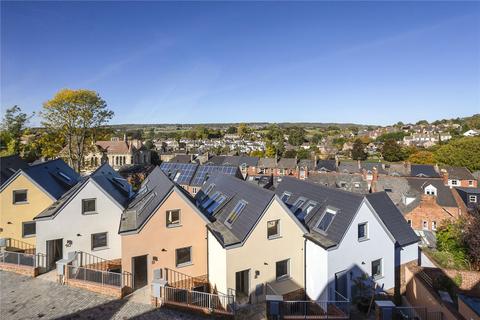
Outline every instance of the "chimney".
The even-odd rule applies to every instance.
[[[442,175],[444,185],[446,185],[447,187],[448,183],[448,177],[449,179],[448,173],[446,169],[442,169],[441,172],[441,177]]]
[[[378,179],[378,172],[377,167],[373,167],[372,174],[372,183],[376,182]]]
[[[124,141],[127,142],[127,135],[128,134],[124,133]]]

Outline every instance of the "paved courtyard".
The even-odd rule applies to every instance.
[[[0,271],[0,319],[4,320],[35,319],[130,319],[183,319],[187,320],[203,318],[199,316],[166,309],[152,309],[149,305],[133,302],[126,299],[118,300],[84,290],[58,284],[50,281],[23,276],[8,272]]]

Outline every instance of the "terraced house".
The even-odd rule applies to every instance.
[[[172,182],[160,168],[156,167],[144,181],[139,191],[122,214],[119,231],[122,243],[122,270],[129,272],[133,275],[133,286],[135,290],[152,283],[155,270],[160,270],[161,277],[174,283],[175,279],[195,277],[201,279],[206,282],[207,266],[207,242],[206,225],[210,222],[205,215],[196,207],[193,199],[183,188]],[[191,286],[197,284],[192,282]]]
[[[46,254],[48,258],[47,267],[55,266],[55,262],[61,259],[67,259],[70,252],[80,251],[107,260],[119,259],[121,255],[121,241],[118,229],[120,218],[132,195],[131,186],[118,173],[106,163],[97,168],[91,175],[84,178],[71,189],[51,205],[35,217],[37,228],[37,237],[36,241],[37,251]]]
[[[261,188],[253,184],[236,179],[230,176],[219,175],[209,179],[196,197],[198,205],[213,221],[207,225],[208,231],[208,271],[209,281],[215,291],[228,294],[235,291],[239,303],[256,299],[268,292],[281,295],[302,291],[304,284],[304,242],[303,235],[306,230],[293,215],[279,198],[272,191]]]
[[[8,238],[17,243],[14,247],[23,246],[25,243],[30,248],[35,246],[37,229],[34,219],[37,215],[54,203],[76,184],[79,178],[78,174],[61,159],[53,160],[30,166],[16,158],[8,157],[8,159],[2,158],[0,161],[2,164],[2,176],[9,178],[0,186],[0,238]]]
[[[396,287],[396,274],[401,272],[402,267],[407,263],[418,259],[418,238],[385,192],[364,195],[343,191],[287,177],[277,186],[276,194],[290,209],[295,218],[305,229],[305,290],[310,299],[321,301],[339,300],[353,297],[356,283],[366,275],[369,281],[377,284],[380,290],[392,290]]]

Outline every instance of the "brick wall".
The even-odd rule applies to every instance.
[[[0,270],[12,272],[32,277],[36,277],[39,273],[38,268],[13,264],[5,263],[0,263]]]
[[[436,222],[437,230],[443,220],[452,220],[458,218],[458,208],[442,207],[436,203],[436,196],[422,195],[422,199],[420,204],[414,209],[410,212],[404,215],[406,220],[411,220],[411,227],[415,230],[423,230],[423,221],[427,221],[428,225],[428,230],[432,230],[432,222]]]
[[[123,297],[125,293],[122,289],[118,287],[109,286],[98,284],[93,282],[71,279],[66,279],[66,284],[70,286],[88,290],[94,292],[115,297],[116,298],[121,298]]]

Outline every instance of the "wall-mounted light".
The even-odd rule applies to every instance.
[[[65,246],[66,247],[71,247],[73,243],[73,241],[71,240],[67,240]]]
[[[12,222],[8,221],[7,224],[12,224]]]
[[[154,262],[158,261],[158,257],[157,256],[153,256],[152,259],[153,263]]]
[[[80,237],[82,235],[78,233],[77,232],[77,237]]]
[[[363,261],[360,263],[363,265],[365,265],[365,262]]]
[[[268,263],[266,262],[264,262],[264,265],[268,265]]]
[[[255,278],[256,278],[260,275],[260,271],[259,270],[255,270]]]
[[[164,248],[163,247],[161,251],[163,252],[165,252],[168,251]]]

